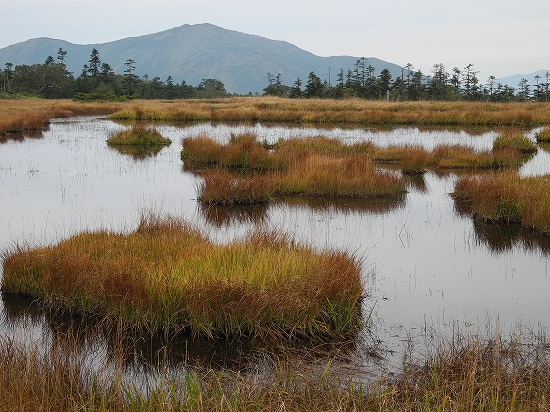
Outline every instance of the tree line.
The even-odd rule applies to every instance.
[[[81,73],[77,76],[67,70],[66,61],[67,51],[59,48],[56,59],[50,55],[43,64],[21,65],[14,66],[11,62],[5,63],[5,67],[0,73],[0,94],[13,95],[30,95],[53,99],[62,98],[74,98],[84,100],[126,100],[135,98],[152,99],[171,99],[224,97],[229,95],[225,89],[224,83],[217,79],[204,79],[196,86],[189,85],[183,80],[179,84],[170,75],[164,81],[157,77],[150,78],[147,74],[141,77],[135,75],[136,61],[128,58],[124,63],[125,68],[122,74],[116,74],[110,64],[102,61],[98,50],[93,48],[88,61],[83,66]]]
[[[366,58],[362,57],[347,71],[342,68],[336,73],[335,84],[332,83],[330,68],[328,79],[322,80],[315,72],[310,72],[305,84],[298,77],[292,86],[284,85],[281,80],[281,74],[274,75],[267,73],[268,84],[263,90],[263,94],[296,98],[343,98],[354,97],[375,100],[410,101],[421,100],[463,100],[501,102],[522,101],[550,101],[550,71],[543,76],[535,76],[533,85],[523,77],[516,88],[501,84],[493,75],[483,84],[479,82],[478,73],[470,63],[463,70],[456,67],[449,73],[442,63],[435,64],[428,75],[409,63],[402,67],[400,75],[394,78],[388,69],[383,69],[377,74]],[[50,98],[75,98],[85,100],[123,100],[135,98],[150,99],[175,99],[224,97],[230,95],[221,81],[217,79],[204,79],[196,86],[189,85],[183,79],[179,84],[169,75],[164,81],[158,77],[151,78],[146,74],[140,77],[135,74],[136,61],[128,58],[124,63],[123,74],[116,74],[109,64],[102,61],[98,50],[93,48],[88,60],[77,77],[66,69],[66,51],[59,47],[56,58],[50,55],[43,64],[21,65],[14,66],[11,62],[5,63],[5,67],[0,73],[0,94],[24,94]]]
[[[267,72],[268,84],[263,90],[264,95],[284,96],[294,98],[339,98],[355,97],[374,100],[410,101],[423,100],[441,100],[445,101],[462,100],[500,102],[525,101],[550,101],[550,72],[546,72],[544,77],[538,75],[534,77],[535,84],[531,84],[523,77],[516,88],[501,84],[494,76],[490,76],[485,84],[481,84],[478,78],[478,73],[470,63],[463,69],[454,67],[450,74],[442,63],[435,64],[428,75],[419,70],[414,70],[414,66],[409,63],[402,67],[400,76],[394,78],[388,69],[384,69],[376,76],[374,66],[369,64],[366,58],[362,57],[347,71],[341,68],[336,75],[336,83],[332,84],[329,70],[329,79],[322,80],[316,73],[310,71],[305,86],[301,79],[297,78],[292,86],[284,85],[281,80],[281,74],[273,75]]]

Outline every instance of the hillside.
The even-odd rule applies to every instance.
[[[287,42],[274,40],[224,29],[210,24],[186,25],[181,26],[157,33],[100,44],[79,45],[60,40],[48,38],[36,38],[0,49],[0,66],[10,61],[13,65],[43,63],[49,55],[56,58],[59,47],[67,51],[66,62],[69,71],[78,76],[87,62],[93,47],[99,51],[101,61],[109,64],[118,73],[122,73],[125,68],[124,63],[128,58],[136,61],[136,74],[140,76],[146,74],[151,78],[157,76],[164,81],[170,74],[174,81],[179,83],[184,80],[188,84],[195,86],[199,84],[203,78],[216,78],[224,83],[227,91],[236,93],[261,92],[268,82],[267,77],[268,72],[274,75],[280,73],[283,84],[292,85],[298,76],[305,83],[311,71],[327,81],[330,66],[330,79],[333,85],[341,67],[347,72],[360,57],[344,56],[320,57],[299,48]],[[387,68],[395,78],[401,73],[401,67],[369,56],[366,62],[375,68],[375,75],[379,74],[382,69]]]

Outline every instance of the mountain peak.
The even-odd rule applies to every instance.
[[[59,47],[67,51],[66,62],[68,70],[76,74],[80,73],[82,66],[88,62],[91,51],[95,47],[99,52],[101,61],[107,63],[119,74],[125,70],[124,63],[127,59],[133,59],[136,63],[136,74],[142,76],[146,74],[151,78],[157,76],[164,80],[170,75],[177,82],[184,81],[188,84],[197,85],[205,78],[213,78],[221,80],[228,91],[244,94],[250,92],[261,92],[267,84],[267,72],[274,75],[281,74],[281,79],[284,84],[292,85],[298,77],[305,81],[312,71],[322,78],[329,80],[326,67],[332,67],[335,80],[337,71],[341,68],[346,71],[352,67],[359,57],[345,56],[321,57],[301,49],[287,42],[273,40],[258,36],[225,29],[210,23],[186,24],[159,32],[100,44],[76,45],[63,40],[47,38],[33,39],[0,49],[0,65],[10,61],[13,65],[43,63],[49,55],[56,57]],[[401,68],[394,64],[372,58],[367,61],[375,68],[375,74],[386,68],[395,76],[400,74]]]

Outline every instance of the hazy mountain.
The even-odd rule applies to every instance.
[[[73,72],[75,76],[80,75],[83,65],[87,64],[93,47],[99,51],[101,61],[110,65],[116,73],[122,74],[125,68],[124,63],[127,59],[135,60],[136,74],[140,76],[146,74],[151,78],[158,76],[164,81],[170,74],[175,82],[180,83],[183,79],[188,84],[195,86],[199,84],[203,78],[215,78],[221,80],[229,92],[246,93],[261,92],[268,84],[267,73],[274,75],[281,73],[281,81],[290,87],[299,76],[305,86],[308,74],[312,71],[322,79],[329,79],[329,67],[331,84],[335,84],[340,67],[346,72],[353,67],[359,57],[345,56],[320,57],[299,48],[287,42],[274,40],[224,29],[210,24],[185,25],[157,33],[100,44],[79,45],[60,40],[45,38],[32,39],[0,49],[0,64],[2,68],[7,61],[15,65],[43,63],[50,54],[56,60],[59,47],[67,51],[66,60],[68,70]],[[401,72],[401,67],[369,56],[366,62],[375,68],[375,75],[379,74],[382,69],[387,68],[395,79]]]
[[[546,82],[546,73],[549,72],[550,74],[550,70],[540,70],[526,75],[522,74],[518,74],[497,79],[496,82],[503,85],[507,85],[516,89],[517,89],[520,82],[524,77],[529,83],[532,86],[536,84],[535,76],[540,76],[539,83]]]

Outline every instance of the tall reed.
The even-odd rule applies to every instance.
[[[301,359],[287,353],[277,356],[267,355],[241,372],[225,368],[218,370],[188,367],[179,374],[157,373],[154,378],[139,377],[139,381],[124,380],[119,350],[112,373],[102,365],[95,369],[74,357],[79,348],[69,339],[62,350],[53,347],[41,352],[32,347],[25,347],[0,338],[0,410],[57,411],[107,410],[112,411],[143,410],[166,411],[225,411],[248,410],[267,411],[280,410],[291,411],[332,410],[405,411],[481,411],[508,410],[535,411],[548,410],[550,395],[550,362],[547,342],[544,338],[538,341],[517,335],[508,341],[497,335],[492,337],[456,336],[452,341],[440,343],[429,355],[408,361],[402,371],[376,378],[364,376],[364,372],[339,363],[337,358],[316,358],[314,353]],[[166,365],[162,364],[148,369],[163,369]]]

